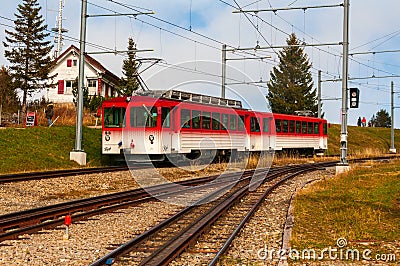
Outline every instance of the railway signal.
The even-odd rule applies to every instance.
[[[350,88],[350,108],[358,108],[359,106],[359,89],[357,88]]]

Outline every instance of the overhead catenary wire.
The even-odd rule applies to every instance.
[[[194,42],[197,44],[205,45],[209,45],[210,48],[217,49],[219,50],[220,48],[213,45],[210,45],[206,43],[202,43],[201,41],[193,39],[194,38],[187,38],[187,36],[182,35],[179,37],[182,37]],[[92,47],[100,49],[107,49],[112,51],[113,50],[104,46],[100,46],[97,44],[92,44],[88,42],[88,46],[89,45]],[[124,6],[136,9],[140,9],[142,8],[132,6],[128,4],[124,4]],[[148,22],[144,22],[137,18],[134,18],[137,20],[142,22],[142,24],[143,26],[143,23],[148,24],[150,23]],[[218,40],[214,40],[212,37],[211,39],[213,42],[222,43],[222,42]],[[67,38],[70,40],[75,40],[77,39],[69,36]],[[180,26],[173,23],[169,22],[168,22],[169,25]],[[272,60],[267,63],[270,64],[274,65]],[[107,0],[110,2],[117,3],[117,1]],[[168,32],[168,30],[166,29],[161,29],[164,31]],[[166,21],[161,19],[160,21],[166,23],[164,22]],[[155,27],[160,28],[159,26],[154,25]],[[276,31],[277,30],[280,28],[276,27]],[[149,16],[153,18],[155,17],[153,16]],[[258,2],[260,1],[256,1],[254,3]],[[96,45],[97,46],[92,46],[92,45]],[[228,3],[224,2],[227,4],[230,4]],[[335,74],[331,74],[329,75],[333,75]],[[132,18],[133,17],[129,18],[132,19]],[[307,36],[309,36],[308,33]],[[249,4],[250,5],[253,3]],[[200,36],[202,35],[197,35]]]

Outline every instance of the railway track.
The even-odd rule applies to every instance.
[[[101,173],[110,172],[123,171],[128,170],[128,166],[114,166],[110,167],[88,168],[75,169],[63,170],[59,170],[40,172],[34,172],[24,173],[12,174],[0,175],[0,183],[8,183],[24,181],[35,180],[55,178],[78,175],[89,174]],[[143,168],[143,166],[140,167]]]
[[[11,239],[16,239],[19,235],[37,232],[43,229],[53,228],[64,223],[64,216],[69,214],[74,221],[82,220],[98,214],[110,212],[118,209],[125,208],[147,201],[156,200],[155,195],[159,198],[168,197],[177,197],[178,193],[181,198],[186,194],[193,193],[193,190],[198,190],[198,186],[207,183],[203,188],[212,187],[220,183],[225,184],[229,184],[236,181],[237,174],[226,174],[223,179],[216,182],[210,182],[216,179],[219,175],[210,176],[196,179],[188,180],[170,184],[163,184],[150,187],[132,190],[94,197],[76,200],[38,208],[6,214],[0,216],[0,241]],[[253,176],[254,170],[244,172],[243,177]],[[182,190],[182,186],[186,186],[186,189]],[[179,188],[176,184],[182,185]]]
[[[198,253],[217,254],[212,263],[215,263],[218,259],[226,250],[232,240],[268,195],[276,188],[295,176],[305,172],[320,169],[323,167],[333,166],[338,162],[330,162],[280,168],[268,173],[262,171],[255,173],[261,181],[267,175],[265,181],[274,182],[274,185],[264,183],[253,192],[249,192],[249,185],[250,179],[244,179],[228,192],[213,202],[208,202],[208,197],[215,197],[219,192],[215,191],[202,200],[209,203],[198,205],[193,205],[186,208],[147,231],[128,242],[120,246],[105,256],[92,263],[91,266],[110,264],[117,259],[117,265],[166,265],[172,261],[185,250],[194,251],[193,247],[193,243],[203,241],[209,241],[216,238],[212,235],[206,236],[208,233],[215,234],[215,231],[223,230],[223,238],[219,237],[218,241],[216,241],[206,246],[215,246],[208,251],[203,250]],[[229,234],[225,233],[229,230]],[[202,264],[206,261],[201,261]]]
[[[147,164],[139,164],[135,166],[119,166],[104,167],[92,168],[70,169],[66,170],[58,170],[39,172],[32,172],[24,173],[10,174],[0,175],[0,183],[8,183],[24,181],[45,179],[56,178],[78,175],[90,174],[110,172],[124,171],[128,170],[149,168],[154,166]],[[350,159],[349,162],[353,163],[360,162],[368,160],[382,160],[399,158],[399,156],[393,155],[387,155],[389,156],[384,156],[369,158],[360,158]],[[170,166],[169,164],[158,164],[157,167],[165,167]],[[334,156],[327,156],[330,157],[336,157]]]

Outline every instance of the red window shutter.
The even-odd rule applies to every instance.
[[[67,59],[67,67],[71,67],[72,65],[72,59]]]
[[[98,78],[98,83],[97,81],[98,89],[98,95],[101,96],[102,84],[102,79],[100,78]]]
[[[59,80],[58,83],[58,94],[64,94],[64,80]]]

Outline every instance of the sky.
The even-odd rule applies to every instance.
[[[264,97],[268,92],[265,82],[269,80],[271,69],[279,63],[278,54],[280,49],[270,47],[285,45],[288,35],[293,32],[302,41],[309,44],[319,44],[323,46],[304,48],[312,65],[312,76],[316,88],[318,70],[322,71],[322,93],[323,111],[327,120],[332,123],[340,123],[342,85],[340,81],[330,81],[342,78],[342,46],[338,44],[343,41],[343,7],[310,8],[306,9],[271,12],[232,13],[238,7],[248,10],[295,7],[331,6],[343,3],[336,0],[174,0],[165,1],[146,0],[88,0],[88,15],[111,14],[136,14],[140,12],[156,12],[152,15],[89,17],[87,25],[87,51],[126,50],[129,36],[133,38],[139,49],[153,49],[149,52],[137,52],[138,58],[153,58],[160,59],[159,63],[147,69],[150,63],[143,63],[141,75],[150,89],[179,89],[220,96],[221,92],[222,52],[222,44],[226,44],[229,49],[262,47],[267,49],[238,51],[227,51],[227,97],[241,99],[247,107],[259,110],[268,110],[268,105]],[[369,119],[381,109],[386,109],[390,115],[390,83],[394,81],[395,99],[395,127],[400,128],[400,77],[400,52],[379,52],[400,50],[400,21],[398,15],[400,8],[400,2],[396,0],[350,0],[349,45],[349,87],[356,87],[360,89],[360,104],[358,109],[348,109],[348,125],[356,125],[358,116]],[[64,0],[63,27],[68,30],[64,37],[65,49],[72,45],[79,47],[81,0]],[[14,16],[17,6],[22,0],[0,0],[0,40],[5,41],[5,29],[12,30]],[[56,26],[59,0],[38,0],[42,8],[42,13],[49,30]],[[121,77],[124,54],[92,55],[111,71]],[[4,56],[4,46],[0,43],[0,65],[9,65]],[[242,84],[259,81],[263,83],[251,84]],[[365,52],[376,52],[365,54],[352,54]]]

